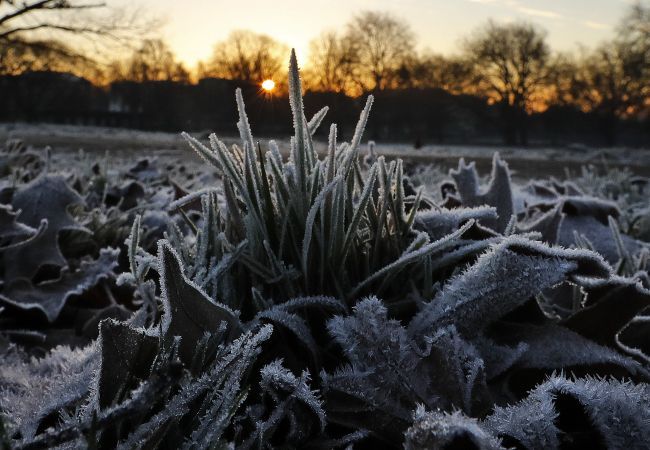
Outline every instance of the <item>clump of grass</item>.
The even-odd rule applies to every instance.
[[[330,127],[328,151],[323,159],[315,152],[312,137],[327,111],[322,110],[309,122],[304,115],[299,74],[295,55],[291,55],[289,83],[295,133],[290,142],[290,157],[284,161],[275,143],[271,142],[265,154],[253,138],[240,91],[236,91],[242,145],[229,149],[215,134],[211,135],[209,147],[189,135],[183,134],[194,150],[223,175],[226,207],[221,207],[215,196],[204,199],[203,224],[199,227],[196,254],[186,261],[190,273],[198,273],[202,267],[213,276],[203,284],[208,291],[221,298],[238,298],[236,307],[245,309],[253,288],[266,298],[282,301],[298,295],[334,295],[350,304],[368,292],[383,294],[389,301],[402,295],[401,289],[392,288],[410,283],[423,291],[426,278],[422,269],[433,253],[440,251],[462,232],[433,243],[428,235],[413,228],[422,195],[406,196],[404,192],[404,172],[401,160],[388,163],[381,156],[364,172],[359,163],[360,145],[374,97],[368,97],[351,142],[338,143],[336,124]],[[221,261],[236,251],[237,257],[228,269],[220,270],[210,261]]]

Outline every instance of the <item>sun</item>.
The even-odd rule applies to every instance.
[[[270,79],[267,79],[262,82],[261,86],[265,91],[270,92],[275,88],[275,83],[274,81]]]

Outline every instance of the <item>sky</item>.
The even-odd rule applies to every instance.
[[[223,39],[234,29],[248,29],[269,35],[291,47],[296,48],[299,61],[306,61],[310,40],[326,29],[341,29],[353,15],[365,10],[387,11],[410,24],[417,37],[420,49],[428,49],[437,53],[450,54],[457,50],[462,37],[491,18],[497,21],[527,20],[536,23],[548,31],[548,42],[554,50],[575,50],[579,43],[591,47],[612,37],[613,29],[624,14],[631,0],[325,0],[113,0],[109,4],[135,4],[154,15],[166,20],[161,32],[181,61],[191,68],[200,60],[208,59],[215,43]]]

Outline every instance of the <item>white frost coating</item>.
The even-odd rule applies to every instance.
[[[268,144],[270,152],[270,154],[275,160],[275,162],[279,165],[277,166],[282,166],[283,159],[278,146],[277,142],[274,140],[270,140]]]
[[[295,149],[295,161],[297,176],[297,183],[302,192],[307,192],[306,180],[307,176],[307,148],[305,140],[305,123],[304,110],[302,96],[302,89],[298,65],[294,48],[292,49],[290,58],[289,77],[289,96],[293,119],[295,135],[295,140],[293,149]]]
[[[191,148],[203,159],[207,162],[215,167],[220,169],[221,165],[214,152],[207,147],[195,138],[191,136],[186,132],[182,132],[181,136],[186,139]]]
[[[354,151],[356,155],[368,120],[371,108],[374,101],[374,95],[369,95],[363,110],[362,111],[353,136],[352,140],[350,144],[350,148]]]
[[[303,238],[302,253],[302,264],[303,274],[307,274],[307,268],[309,248],[311,240],[314,222],[322,202],[324,201],[326,195],[330,193],[338,184],[342,180],[338,176],[323,188],[316,198],[307,215],[305,226],[305,230]]]
[[[317,130],[325,117],[330,107],[325,106],[316,113],[314,115],[307,125],[310,135],[314,135]]]
[[[241,88],[236,88],[236,100],[239,116],[239,120],[237,124],[240,134],[244,148],[248,144],[251,149],[255,147],[251,129],[246,112]]]
[[[288,392],[290,396],[295,398],[307,406],[319,419],[321,431],[324,431],[326,423],[325,412],[323,409],[323,403],[317,396],[316,391],[312,391],[308,385],[309,378],[309,373],[304,370],[299,378],[294,375],[287,369],[283,367],[282,360],[278,359],[263,367],[260,372],[261,376],[261,388],[271,391]]]
[[[527,398],[516,404],[505,408],[496,407],[494,412],[486,418],[484,423],[486,429],[500,435],[513,436],[528,448],[557,448],[560,436],[564,433],[557,429],[556,422],[563,420],[572,420],[568,417],[562,418],[556,403],[558,396],[568,397],[575,401],[583,408],[591,426],[600,436],[605,447],[613,449],[635,448],[644,448],[650,429],[650,388],[648,384],[640,383],[636,385],[629,381],[606,380],[588,377],[571,380],[562,377],[554,376],[531,391]]]
[[[214,188],[205,188],[192,192],[170,203],[167,209],[171,211],[181,208],[187,204],[205,195],[213,192],[218,193],[220,189]]]
[[[326,182],[330,182],[334,178],[336,167],[336,150],[337,128],[336,124],[331,124],[329,133],[328,142],[327,167],[327,171]]]
[[[244,184],[242,178],[234,160],[233,157],[228,150],[225,144],[217,138],[217,137],[214,133],[209,136],[209,138],[212,150],[218,162],[218,165],[235,185],[235,186],[240,192],[244,192]]]
[[[447,283],[441,292],[412,320],[409,330],[412,335],[423,334],[425,330],[452,323],[462,328],[464,332],[476,333],[483,327],[502,316],[546,288],[552,287],[571,276],[584,275],[609,278],[611,274],[610,269],[600,256],[588,251],[554,248],[516,236],[512,236],[504,239],[481,257],[471,266],[461,274]],[[504,283],[504,276],[509,282]]]
[[[276,305],[275,307],[286,311],[293,312],[302,308],[318,306],[323,307],[326,309],[344,311],[346,308],[344,303],[339,299],[333,297],[321,296],[311,296],[307,297],[300,297],[291,299],[283,303]]]

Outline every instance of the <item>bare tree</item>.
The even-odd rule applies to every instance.
[[[501,105],[503,114],[505,143],[514,144],[518,133],[521,144],[527,144],[526,121],[527,113],[534,107],[533,100],[537,91],[543,89],[550,52],[546,39],[546,33],[529,23],[497,24],[491,21],[474,33],[464,44],[467,59],[472,62],[475,72],[477,85],[484,94]]]
[[[627,50],[615,42],[607,42],[591,51],[585,52],[575,64],[575,71],[571,79],[572,103],[583,110],[595,114],[599,122],[598,129],[609,145],[613,145],[617,139],[619,118],[629,117],[637,113],[643,102],[640,94],[644,88],[640,85],[635,77],[630,75],[630,68],[626,61]]]
[[[354,56],[359,80],[366,90],[380,90],[397,86],[399,79],[399,72],[415,54],[415,38],[408,23],[395,18],[387,13],[367,11],[354,17],[347,27],[344,39],[348,41]]]
[[[650,2],[638,1],[631,5],[627,13],[620,23],[617,29],[617,39],[615,40],[616,52],[619,56],[622,74],[626,88],[624,95],[627,104],[626,111],[635,114],[644,109],[650,108],[650,73]]]
[[[212,57],[205,65],[205,74],[209,76],[247,81],[253,83],[258,83],[266,79],[273,79],[277,83],[279,79],[286,78],[284,66],[289,51],[288,47],[266,35],[244,30],[238,30],[232,32],[225,40],[216,44]]]
[[[429,52],[425,52],[424,54],[412,59],[406,68],[408,72],[408,80],[404,80],[406,84],[412,87],[429,88],[436,88],[443,89],[454,94],[466,93],[471,92],[472,70],[471,66],[468,61],[456,56],[447,57]]]
[[[361,88],[356,71],[358,70],[357,57],[354,46],[335,31],[325,31],[310,42],[309,60],[306,68],[303,73],[307,85],[310,90],[321,91],[341,92],[351,95],[359,94]]]
[[[598,120],[598,128],[608,144],[613,145],[617,140],[619,120],[647,114],[650,109],[650,44],[650,4],[645,5],[639,2],[632,5],[618,27],[615,39],[604,43],[592,50],[584,49],[578,57],[568,56],[554,60],[550,73],[553,78],[549,80],[558,96],[551,101],[561,104],[571,104],[596,116]]]
[[[95,63],[114,50],[114,43],[122,46],[129,45],[145,36],[159,25],[158,21],[149,19],[148,16],[132,8],[108,8],[105,3],[91,0],[0,0],[0,53],[4,56],[0,61],[0,71],[4,73],[15,73],[20,70],[38,70],[48,66],[85,74],[91,66],[96,66],[92,69],[96,72],[100,69]],[[80,72],[78,64],[81,60],[85,64]],[[38,59],[45,59],[45,64]]]
[[[176,60],[175,56],[164,41],[160,39],[148,39],[143,42],[141,47],[133,52],[132,56],[126,60],[122,61],[114,61],[110,66],[110,77],[113,81],[124,80],[140,82],[155,81],[164,81],[189,82],[189,73],[182,64]]]
[[[30,71],[40,71],[45,70],[65,72],[73,72],[78,75],[94,80],[100,78],[103,70],[91,59],[74,51],[62,43],[50,41],[33,40],[27,43],[21,40],[0,40],[0,75],[18,75]]]
[[[638,1],[631,5],[627,13],[617,28],[617,33],[621,41],[625,43],[634,51],[649,56],[645,60],[646,64],[650,64],[650,35],[650,2]]]

